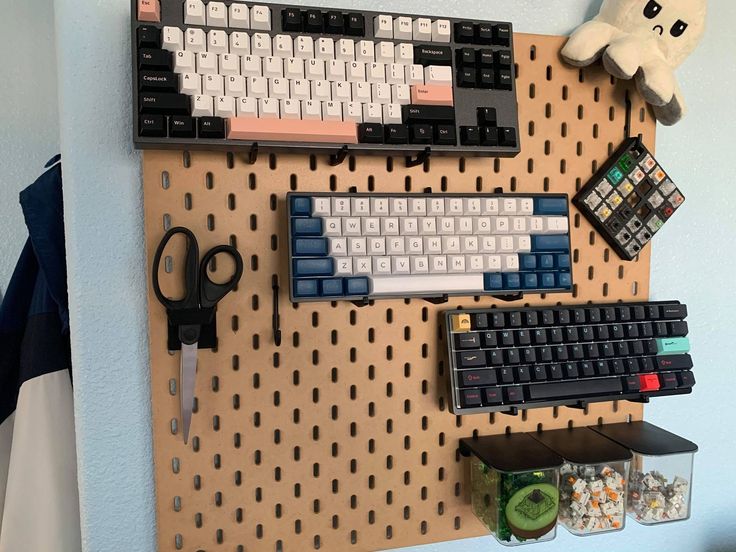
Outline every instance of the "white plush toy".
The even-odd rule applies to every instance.
[[[613,76],[623,79],[636,78],[637,86],[645,100],[653,106],[658,120],[665,125],[673,125],[685,115],[685,104],[673,72],[695,48],[702,37],[705,28],[706,0],[604,0],[598,15],[575,30],[561,52],[563,59],[572,65],[580,67],[589,65],[602,57],[604,67]]]

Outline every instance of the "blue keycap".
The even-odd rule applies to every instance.
[[[519,255],[520,261],[520,270],[535,270],[537,267],[537,259],[535,255],[528,254],[526,255],[523,254]]]
[[[534,198],[534,215],[567,215],[568,211],[567,202],[566,198],[543,197]]]
[[[571,265],[570,264],[570,258],[569,254],[563,254],[561,255],[557,255],[557,267],[561,269],[569,269]]]
[[[559,250],[564,251],[568,251],[569,245],[569,239],[567,234],[560,235],[534,235],[531,237],[532,243],[532,251],[555,251]]]
[[[293,237],[302,236],[321,236],[323,232],[323,222],[321,218],[292,218],[291,220],[292,226],[291,228]]]
[[[292,252],[293,256],[326,256],[328,251],[328,244],[326,238],[296,238],[292,240]]]
[[[545,254],[547,255],[539,255],[539,265],[541,269],[552,269],[554,266],[554,259],[553,255]]]
[[[556,288],[555,281],[555,275],[552,273],[544,273],[540,275],[541,283],[540,288]]]
[[[322,276],[332,276],[334,273],[334,260],[330,257],[325,258],[303,259],[293,259],[293,276],[297,278],[299,277]]]
[[[318,280],[314,279],[295,279],[294,282],[294,297],[319,297],[318,288]]]
[[[501,273],[484,273],[484,291],[491,291],[503,289],[503,284],[502,277]]]
[[[532,273],[523,274],[523,287],[526,289],[536,289],[538,286],[538,282],[537,275]]]
[[[503,275],[504,283],[504,287],[508,289],[519,289],[521,286],[521,279],[519,273],[505,273]]]
[[[311,198],[306,196],[296,196],[290,198],[291,204],[291,216],[310,216],[312,211]]]
[[[370,292],[369,291],[369,282],[367,277],[355,277],[353,278],[345,278],[346,295],[351,296],[368,296]]]
[[[562,272],[557,274],[557,281],[558,287],[568,289],[572,287],[571,274],[566,272]]]
[[[321,287],[321,296],[343,296],[343,282],[342,278],[333,278],[331,279],[324,279],[320,281]]]

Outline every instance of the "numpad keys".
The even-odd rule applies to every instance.
[[[353,152],[404,153],[460,153],[466,155],[513,156],[520,151],[511,24],[503,22],[471,22],[448,18],[229,1],[175,0],[135,0],[133,21],[135,137],[137,147],[174,148],[260,147],[273,148],[296,148],[334,152],[346,146]]]
[[[522,293],[570,292],[572,288],[571,258],[567,196],[558,194],[467,194],[288,193],[290,290],[292,302],[418,297],[435,298],[450,295],[512,295]]]
[[[683,203],[686,199],[639,138],[632,138],[625,141],[613,155],[573,199],[574,203],[622,259],[633,260]]]

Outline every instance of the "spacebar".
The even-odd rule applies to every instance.
[[[585,380],[579,380],[557,383],[535,384],[527,387],[530,400],[560,399],[570,397],[589,396],[610,394],[622,392],[622,383],[619,377]]]
[[[358,143],[357,126],[355,122],[289,119],[266,119],[247,117],[237,117],[227,119],[227,139],[258,141],[256,140],[338,143]]]
[[[372,290],[371,295],[393,295],[425,293],[439,294],[464,292],[471,293],[482,293],[484,289],[484,279],[482,273],[415,275],[372,276]]]

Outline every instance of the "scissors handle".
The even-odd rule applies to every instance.
[[[221,299],[236,287],[242,276],[243,270],[243,260],[237,249],[228,245],[219,245],[211,249],[206,253],[201,262],[199,282],[200,282],[200,296],[199,300],[201,307],[206,308],[214,307]],[[207,270],[208,265],[213,258],[219,254],[225,254],[230,256],[236,265],[233,274],[227,282],[221,284],[212,281],[209,276]]]
[[[173,227],[166,232],[159,245],[154,255],[152,271],[152,283],[155,294],[161,304],[168,309],[173,310],[198,308],[199,296],[199,247],[195,235],[188,229],[184,227]],[[165,296],[161,290],[159,280],[159,270],[161,258],[166,247],[171,238],[178,233],[185,236],[187,244],[187,250],[184,267],[185,293],[183,299],[173,300]]]

